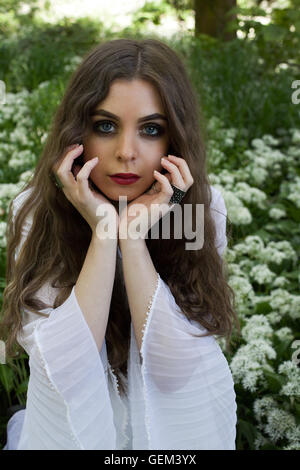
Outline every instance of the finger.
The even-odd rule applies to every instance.
[[[55,163],[52,168],[52,170],[56,172],[57,169],[59,168],[60,164],[63,160],[68,152],[74,148],[78,147],[80,145],[78,144],[73,144],[69,146],[64,150],[62,158]]]
[[[59,178],[64,185],[64,186],[69,185],[73,186],[76,185],[76,180],[75,182],[74,176],[71,170],[73,165],[74,160],[81,154],[83,150],[83,146],[81,145],[69,151],[63,159],[63,160],[57,169],[57,174]]]
[[[192,184],[193,182],[193,178],[191,174],[190,170],[186,161],[182,158],[177,157],[173,155],[168,155],[168,161],[179,167],[182,176],[186,184]]]
[[[71,145],[66,147],[65,156],[66,154],[66,153],[73,149],[74,148],[78,147],[80,144],[76,143],[77,144],[73,144]]]
[[[165,175],[163,175],[157,171],[154,171],[154,177],[158,180],[161,185],[161,191],[159,191],[163,194],[164,198],[165,199],[169,201],[173,194],[173,189],[169,181]]]
[[[172,183],[178,187],[184,189],[186,185],[186,184],[180,171],[181,171],[176,165],[168,161],[167,159],[163,158],[161,161],[162,166],[168,170],[171,173],[172,177]]]
[[[98,157],[96,157],[86,162],[79,172],[77,174],[76,179],[78,186],[80,192],[86,192],[89,188],[89,177],[92,170],[98,163],[99,161]]]

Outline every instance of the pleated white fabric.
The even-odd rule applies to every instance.
[[[127,395],[123,397],[119,393],[117,380],[108,361],[105,340],[99,355],[95,341],[77,301],[74,286],[69,296],[60,307],[40,310],[49,317],[42,317],[29,312],[23,312],[23,329],[17,340],[29,356],[30,375],[27,394],[26,410],[19,411],[12,416],[7,425],[7,442],[4,450],[67,450],[176,449],[235,449],[237,410],[233,379],[226,359],[214,337],[194,338],[191,334],[206,332],[198,323],[189,321],[180,310],[167,284],[157,275],[157,284],[147,310],[147,320],[144,326],[141,351],[138,350],[132,322],[130,330],[130,347],[128,361]],[[216,245],[221,256],[227,244],[226,233],[226,209],[221,192],[212,186],[213,199],[211,206],[217,229]],[[49,283],[39,291],[39,298],[52,305],[57,292]],[[20,207],[28,190],[19,195],[14,201],[14,212]],[[29,216],[23,228],[23,243],[33,220]]]

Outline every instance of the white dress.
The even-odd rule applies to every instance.
[[[198,334],[207,331],[194,321],[190,322],[181,312],[167,284],[157,275],[157,284],[148,308],[141,349],[138,350],[132,323],[130,330],[130,347],[128,361],[128,395],[124,398],[119,395],[117,381],[108,361],[105,339],[100,354],[75,295],[74,286],[68,298],[59,307],[40,310],[49,317],[39,316],[30,312],[22,312],[23,328],[17,340],[29,356],[30,374],[27,393],[26,409],[16,412],[7,423],[7,443],[3,450],[114,450],[129,449],[170,450],[174,449],[199,450],[235,450],[237,407],[233,379],[228,363],[214,336],[196,339],[190,333]],[[226,208],[220,191],[212,186],[213,197],[211,207],[217,230],[216,246],[221,257],[227,244],[226,231]],[[49,283],[40,289],[38,297],[52,305],[57,292]],[[16,251],[16,257],[32,223],[32,218],[27,217],[23,229],[23,237]],[[29,188],[14,199],[14,214],[20,207]]]

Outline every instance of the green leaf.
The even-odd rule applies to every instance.
[[[278,393],[283,385],[286,383],[286,378],[282,377],[278,374],[274,373],[263,367],[262,370],[263,368],[264,375],[268,383],[269,388],[271,392],[276,393]]]
[[[10,394],[14,387],[14,373],[12,369],[8,366],[4,364],[0,364],[0,381],[3,387],[8,395]]]
[[[255,309],[255,313],[260,314],[266,314],[271,312],[272,310],[271,306],[270,306],[269,302],[263,301],[265,302],[260,302],[256,304]]]
[[[16,391],[15,389],[17,395],[22,394],[27,392],[28,386],[28,380],[29,379],[25,380],[16,387]]]
[[[243,419],[239,419],[237,424],[238,430],[239,434],[240,432],[240,437],[243,436],[245,437],[248,443],[250,448],[253,448],[254,442],[255,439],[257,434],[257,430],[255,426],[252,423],[244,421]]]

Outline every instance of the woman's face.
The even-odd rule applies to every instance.
[[[159,95],[154,86],[148,82],[141,80],[126,81],[122,80],[115,80],[110,87],[109,93],[105,100],[98,104],[91,118],[91,130],[87,137],[83,139],[84,151],[84,162],[98,156],[100,161],[91,172],[90,177],[93,182],[109,200],[119,202],[119,196],[127,196],[127,202],[132,201],[145,192],[155,180],[153,174],[154,170],[162,171],[161,158],[166,155],[169,146],[168,125],[167,120],[157,117],[149,118],[139,121],[147,116],[159,113],[163,116],[165,115]],[[133,173],[141,177],[131,184],[121,185],[109,176],[117,173]],[[115,117],[105,115],[100,109],[113,114]]]

